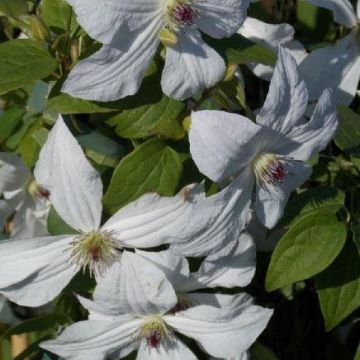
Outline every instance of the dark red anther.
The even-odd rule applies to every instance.
[[[100,250],[101,250],[99,246],[93,246],[93,247],[89,249],[90,253],[92,257],[92,260],[96,262],[99,261],[100,257]]]
[[[146,338],[147,342],[148,345],[153,348],[157,348],[161,340],[161,336],[159,332],[158,331],[154,331]]]
[[[50,193],[50,191],[44,188],[40,187],[39,192],[39,196],[43,198],[49,199]]]
[[[175,14],[175,18],[179,21],[187,23],[191,23],[193,19],[193,12],[191,8],[187,6],[181,5],[180,5],[176,7]]]
[[[280,181],[284,180],[284,179],[286,175],[286,171],[285,169],[281,164],[274,169],[271,170],[272,175],[273,175],[276,180]]]

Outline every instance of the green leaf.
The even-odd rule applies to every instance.
[[[70,5],[63,0],[43,0],[41,3],[40,11],[43,19],[47,26],[53,31],[57,33],[69,32],[70,33],[76,29],[78,25],[76,21],[76,17]]]
[[[236,34],[231,37],[226,39],[217,40],[206,36],[204,37],[207,43],[213,47],[221,54],[227,59],[228,63],[244,64],[249,63],[260,63],[266,65],[274,65],[276,61],[277,57],[275,53],[262,45],[257,44],[246,38],[238,34]]]
[[[64,221],[61,218],[53,207],[51,207],[48,217],[47,221],[47,225],[48,231],[51,235],[56,236],[56,235],[73,234],[77,234],[78,232],[71,227]]]
[[[360,360],[360,343],[359,343],[356,354],[355,353],[355,357],[354,360]]]
[[[104,197],[104,205],[107,211],[113,214],[121,207],[147,193],[156,191],[162,195],[169,196],[173,195],[177,188],[182,171],[182,163],[178,153],[168,146],[162,141],[158,139],[153,139],[139,146],[130,154],[121,160],[112,177],[110,185]]]
[[[28,9],[27,3],[26,0],[0,0],[0,12],[1,12],[13,18],[14,18],[18,17],[27,13]]]
[[[0,143],[4,142],[7,138],[11,136],[15,130],[21,123],[22,122],[23,110],[17,107],[13,107],[8,110],[4,111],[4,112],[0,118]]]
[[[353,241],[348,241],[340,254],[330,267],[316,277],[316,286],[321,308],[325,321],[326,330],[331,330],[355,310],[360,307],[360,256]]]
[[[345,197],[345,193],[340,190],[333,187],[323,186],[304,191],[299,194],[292,197],[285,208],[284,215],[279,224],[280,227],[298,220],[302,216],[307,214],[315,209],[335,213],[344,206]]]
[[[116,115],[108,119],[108,123],[112,125],[116,125],[116,133],[122,137],[132,139],[143,138],[161,133],[165,137],[174,139],[178,139],[184,137],[185,133],[182,127],[178,121],[179,117],[185,108],[185,104],[171,99],[164,95],[159,102],[146,104],[135,108],[127,109]]]
[[[347,233],[346,226],[338,220],[334,214],[330,212],[316,210],[309,213],[293,224],[277,245],[272,255],[266,278],[266,290],[272,291],[301,280],[307,279],[319,273],[331,264],[339,253],[344,245]]]
[[[251,360],[278,360],[278,358],[271,349],[259,343],[256,343],[251,349]]]
[[[340,118],[339,125],[335,138],[335,142],[338,147],[342,150],[348,153],[353,155],[360,156],[360,115],[356,113],[348,107],[341,105],[337,106],[338,113]]]
[[[26,320],[12,327],[5,332],[1,337],[6,337],[11,335],[27,333],[32,332],[44,331],[52,328],[56,328],[57,326],[64,325],[71,323],[71,319],[67,315],[54,313],[55,314],[50,314],[46,315],[36,318]]]
[[[0,94],[3,94],[11,90],[13,90],[22,86],[31,84],[47,76],[56,69],[57,63],[42,46],[40,43],[25,39],[19,39],[0,44]]]

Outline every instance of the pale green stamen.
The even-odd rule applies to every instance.
[[[101,275],[115,262],[119,255],[116,242],[114,240],[110,231],[92,231],[90,232],[76,237],[72,243],[73,249],[71,256],[71,264],[77,264],[84,272],[88,267],[91,274]]]

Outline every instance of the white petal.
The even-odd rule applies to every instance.
[[[193,304],[198,305],[207,305],[228,310],[228,319],[230,319],[241,311],[249,306],[254,304],[254,299],[249,295],[245,293],[239,293],[236,295],[231,295],[216,293],[189,293],[185,296],[191,300]]]
[[[349,28],[355,27],[357,23],[357,19],[353,8],[349,0],[304,0],[310,3],[319,7],[323,7],[333,12],[334,16],[334,20],[341,25],[343,25]]]
[[[300,71],[306,83],[309,93],[310,100],[318,100],[325,88],[333,88],[336,92],[337,103],[341,103],[347,105],[351,102],[355,95],[359,81],[360,75],[360,71],[359,48],[353,35],[350,34],[333,46],[328,46],[314,51],[309,54],[300,66]]]
[[[358,0],[357,3],[356,9],[357,17],[359,20],[360,18],[360,1]]]
[[[291,130],[294,125],[300,120],[305,112],[308,101],[308,96],[304,81],[299,75],[296,62],[290,53],[281,47],[279,47],[279,54],[278,59],[270,85],[269,91],[263,107],[257,117],[257,123],[266,126],[284,134]]]
[[[154,19],[160,16],[161,12],[161,7],[158,0],[121,0],[121,2],[114,0],[103,0],[100,2],[96,0],[66,0],[73,8],[79,23],[91,37],[104,44],[110,45],[117,48],[126,51],[132,42],[133,43],[138,34],[151,24]]]
[[[0,273],[7,275],[0,278],[0,292],[14,302],[21,305],[35,307],[43,305],[54,299],[69,282],[76,273],[76,268],[69,265],[69,259],[71,251],[71,247],[70,243],[74,237],[64,236],[58,236],[56,237],[38,238],[30,240],[16,240],[12,239],[0,242]]]
[[[102,185],[100,176],[96,170],[92,167],[86,158],[80,146],[65,124],[61,116],[60,116],[50,133],[47,141],[41,150],[38,162],[34,171],[37,182],[50,190],[50,199],[57,212],[66,223],[76,230],[87,232],[98,229],[101,220],[102,206],[101,202],[102,194]]]
[[[272,311],[258,306],[252,305],[245,308],[240,308],[239,311],[231,313],[228,308],[221,309],[206,305],[200,305],[179,313],[175,316],[164,316],[165,321],[177,331],[196,340],[210,355],[217,357],[230,358],[239,354],[245,351],[254,343],[256,339],[265,328],[272,314]]]
[[[285,23],[276,25],[266,23],[262,21],[251,17],[247,17],[243,25],[238,32],[241,35],[257,43],[260,43],[274,50],[276,50],[279,44],[284,44],[292,40],[293,40],[295,31],[291,25]]]
[[[127,355],[130,351],[122,352],[118,353],[119,349],[125,348],[129,349],[129,345],[138,343],[138,330],[141,325],[142,321],[138,319],[124,323],[116,321],[104,321],[96,320],[84,321],[76,323],[67,328],[59,337],[54,340],[45,341],[40,344],[42,348],[52,352],[68,360],[101,360],[115,353],[122,357]]]
[[[184,100],[194,95],[198,92],[211,87],[218,83],[224,77],[226,68],[225,63],[220,55],[203,41],[199,32],[195,30],[178,32],[178,43],[172,47],[167,47],[166,52],[166,59],[161,81],[163,92],[170,97],[179,100]]]
[[[192,113],[191,120],[191,125],[189,133],[190,149],[192,157],[200,171],[212,180],[217,182],[221,182],[228,177],[234,175],[251,161],[258,151],[258,143],[257,138],[260,134],[261,128],[248,119],[242,116],[219,111],[199,111]]]
[[[197,357],[192,353],[190,349],[186,346],[178,339],[174,335],[159,344],[157,348],[153,348],[147,345],[146,341],[142,341],[139,348],[136,360],[197,360]]]
[[[243,233],[238,240],[234,241],[218,252],[212,255],[207,257],[201,265],[198,271],[191,275],[192,283],[186,286],[190,290],[194,290],[209,287],[245,287],[250,283],[255,273],[256,259],[256,249],[254,241],[250,235]]]
[[[184,240],[171,243],[170,249],[177,254],[190,257],[199,256],[206,256],[218,251],[232,241],[238,238],[246,223],[249,209],[253,184],[253,178],[247,168],[243,170],[243,176],[237,178],[226,188],[214,195],[206,198],[204,192],[196,201],[191,210],[191,214],[188,228],[184,232]]]
[[[285,206],[292,191],[303,184],[307,180],[311,173],[311,167],[300,161],[291,161],[290,159],[285,167],[287,174],[282,182],[276,183],[275,185],[267,184],[266,187],[257,185],[256,211],[259,219],[267,228],[273,228],[281,217]]]
[[[0,152],[0,194],[7,191],[13,191],[22,188],[30,178],[30,171],[25,165],[20,157],[12,153],[8,153]]]
[[[132,247],[136,248],[139,247],[144,248],[153,247],[173,241],[180,237],[185,227],[189,220],[189,211],[191,204],[185,200],[181,192],[173,197],[163,197],[155,193],[145,194],[137,200],[130,203],[116,213],[103,225],[102,229],[113,232],[113,236],[119,240],[121,246]]]
[[[21,239],[30,239],[36,237],[40,237],[49,235],[47,228],[47,218],[50,207],[46,203],[42,201],[37,201],[28,194],[24,199],[17,211],[12,222],[11,235],[12,238]]]
[[[147,315],[162,314],[167,312],[175,306],[177,302],[177,297],[172,286],[162,271],[146,259],[138,255],[128,252],[124,252],[122,256],[123,270],[125,274],[125,279],[124,279],[127,295],[127,300],[135,313],[139,315]]]
[[[249,5],[249,0],[230,0],[226,1],[220,0],[208,0],[203,2],[202,1],[194,2],[194,7],[199,10],[199,14],[195,19],[195,23],[201,31],[209,35],[214,38],[218,38],[229,37],[235,33],[243,23],[247,15],[247,9]]]
[[[159,268],[163,271],[167,278],[173,286],[176,291],[180,288],[182,284],[188,280],[190,274],[189,265],[187,259],[181,255],[177,255],[167,249],[166,251],[156,252],[136,251],[137,254],[145,258],[150,261]]]
[[[70,73],[62,88],[62,91],[76,97],[89,100],[106,101],[116,100],[136,93],[140,86],[146,70],[151,62],[159,43],[157,35],[162,25],[158,18],[157,18],[142,31],[130,44],[128,48],[114,47],[105,45],[98,51],[94,54],[76,64]]]
[[[328,89],[326,89],[321,97],[309,122],[294,129],[287,135],[296,143],[290,144],[285,148],[280,149],[280,153],[298,160],[306,161],[324,149],[328,145],[335,133],[338,125],[338,119],[336,110],[336,106],[332,92]]]

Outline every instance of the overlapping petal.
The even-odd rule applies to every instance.
[[[261,133],[261,127],[255,124],[248,119],[242,116],[218,111],[200,111],[192,113],[191,126],[189,134],[190,150],[194,161],[201,172],[213,181],[220,182],[229,177],[234,175],[251,161],[258,151],[260,145],[258,139]]]
[[[0,243],[0,273],[7,275],[0,278],[0,292],[13,301],[21,305],[34,307],[43,305],[55,298],[76,273],[77,268],[69,264],[72,236],[56,236],[22,240],[9,239]]]
[[[263,125],[279,132],[285,135],[295,126],[304,115],[308,102],[308,95],[305,83],[300,76],[296,62],[289,52],[281,47],[279,47],[279,54],[278,59],[270,85],[269,91],[265,102],[256,119],[257,123]]]
[[[185,30],[177,34],[178,38],[178,42],[173,46],[166,49],[166,59],[161,81],[163,92],[170,97],[179,100],[183,100],[192,96],[203,89],[212,87],[224,77],[226,68],[225,63],[220,55],[203,41],[199,32],[195,29]]]
[[[229,37],[235,33],[243,23],[246,17],[249,4],[249,0],[209,0],[207,1],[195,1],[194,5],[199,11],[199,15],[195,18],[195,23],[201,31],[215,38]]]
[[[61,117],[59,117],[49,135],[49,137],[42,149],[34,173],[38,182],[50,191],[50,199],[57,212],[66,223],[76,230],[87,232],[98,229],[100,224],[102,209],[101,201],[102,195],[102,184],[100,176],[96,170],[92,167],[86,158],[80,146],[67,127]]]

